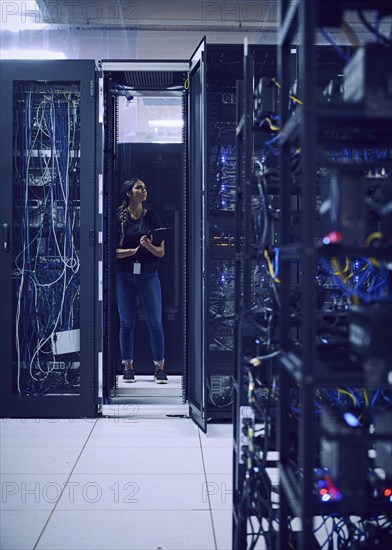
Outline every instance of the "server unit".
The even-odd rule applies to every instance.
[[[1,416],[48,417],[68,417],[93,416],[97,413],[96,352],[100,339],[100,328],[96,321],[96,250],[94,245],[95,225],[95,65],[93,61],[34,62],[2,61],[1,71],[2,111],[1,154],[2,180],[0,190],[0,216],[2,228],[1,261],[1,293],[2,361]]]
[[[188,364],[189,376],[189,402],[192,416],[204,430],[208,421],[232,420],[234,356],[235,301],[235,236],[236,204],[238,196],[238,169],[236,140],[237,114],[237,82],[243,78],[243,45],[210,45],[203,40],[192,57],[189,78],[189,137],[188,142],[189,178],[189,200],[192,204],[189,222],[189,244],[187,251],[190,266],[188,310],[189,328]],[[254,61],[253,69],[255,78],[276,76],[276,49],[272,46],[250,46]],[[257,272],[257,265],[255,261],[252,266],[254,274],[252,289],[253,294],[262,293],[264,284],[262,274]],[[263,152],[263,143],[255,141],[251,148],[254,159],[257,163]]]

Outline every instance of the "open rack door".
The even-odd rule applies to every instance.
[[[101,74],[102,150],[103,197],[102,206],[103,291],[102,296],[102,373],[104,406],[119,403],[161,404],[165,406],[177,398],[185,404],[186,368],[186,231],[185,138],[184,127],[187,95],[185,88],[188,76],[189,60],[139,60],[104,60],[100,62]],[[164,391],[153,382],[153,360],[148,329],[141,300],[136,303],[135,347],[134,356],[136,377],[141,376],[139,384],[124,384],[122,378],[122,361],[119,343],[119,321],[116,294],[116,262],[115,251],[119,242],[117,209],[122,200],[122,183],[136,176],[146,183],[149,192],[144,208],[156,211],[161,219],[162,226],[169,228],[165,235],[165,255],[158,268],[162,289],[162,319],[165,338],[165,369],[169,377],[169,382]]]
[[[206,173],[205,145],[206,141],[206,73],[205,52],[206,42],[204,38],[197,48],[190,61],[189,85],[188,136],[188,167],[189,202],[192,206],[189,212],[189,226],[187,254],[187,261],[189,277],[188,292],[188,358],[187,362],[188,372],[188,398],[190,416],[203,431],[207,431],[206,401],[207,397],[206,377],[205,336],[206,317],[205,296],[206,249],[205,245],[206,233],[205,195]]]
[[[2,417],[71,418],[96,416],[98,408],[95,364],[97,336],[95,318],[97,281],[95,265],[95,203],[97,199],[95,181],[95,60],[23,61],[1,61],[1,90],[2,129],[0,141],[2,158],[2,179],[0,189],[0,221],[2,229],[1,256],[0,309],[2,376],[0,392]]]

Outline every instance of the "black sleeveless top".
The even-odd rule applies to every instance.
[[[137,220],[132,219],[127,210],[127,223],[122,244],[116,248],[126,249],[135,248],[139,245],[141,236],[146,235],[152,230],[163,226],[158,214],[148,209],[141,218]],[[159,263],[159,258],[151,253],[141,245],[135,255],[120,259],[116,257],[116,271],[123,271],[132,272],[135,261],[145,264],[149,264],[149,268],[158,267]],[[162,243],[163,239],[159,234],[154,234],[152,243],[157,247]],[[118,242],[121,238],[121,226],[118,222]]]

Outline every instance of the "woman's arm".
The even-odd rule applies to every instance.
[[[116,251],[116,258],[121,259],[135,255],[138,249],[139,249],[139,245],[137,248],[133,248],[125,249],[117,248]]]
[[[160,258],[164,256],[165,252],[164,241],[162,241],[160,245],[157,246],[152,244],[152,238],[153,237],[149,238],[145,235],[141,237],[140,241],[140,245],[147,249],[150,252],[155,256]]]

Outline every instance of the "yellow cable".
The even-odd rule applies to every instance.
[[[355,406],[357,406],[357,402],[355,398],[351,393],[344,389],[340,388],[338,388],[338,392],[342,393],[349,396],[353,401]]]
[[[332,269],[334,269],[338,271],[333,271],[333,275],[337,276],[342,280],[344,284],[347,284],[348,280],[352,277],[352,272],[348,277],[344,277],[339,263],[337,259],[337,258],[332,257],[334,258],[331,258],[331,263]],[[351,298],[347,297],[349,303],[359,304],[360,303],[359,299],[357,295],[353,294]]]
[[[280,281],[279,279],[275,277],[275,273],[274,273],[271,261],[268,254],[267,250],[264,250],[264,257],[266,258],[268,266],[268,269],[271,277],[276,283],[280,283]]]
[[[337,270],[332,272],[334,273],[332,274],[339,276],[340,279],[346,284],[347,281],[349,277],[345,278],[341,269],[341,267],[339,261],[338,262],[337,258],[333,257],[332,259],[331,257],[331,262],[333,269]]]
[[[272,131],[279,131],[280,129],[280,127],[274,125],[271,120],[267,117],[262,121],[261,125],[265,121],[267,122],[269,126]]]
[[[342,273],[341,267],[337,259],[332,257],[331,262],[331,263],[336,264],[332,267],[338,270],[333,272],[333,274],[337,276],[345,283],[346,285],[349,280],[354,274],[352,272],[346,277],[343,275],[344,271],[350,267],[349,262],[348,264],[348,260],[346,257],[346,265]]]
[[[369,263],[371,263],[376,267],[380,267],[380,262],[375,259],[376,258],[371,257],[367,259],[371,262]]]
[[[380,232],[373,232],[367,237],[364,244],[366,248],[367,247],[370,246],[371,242],[376,239],[381,239],[382,237],[382,233]]]
[[[369,405],[369,402],[366,387],[364,390],[364,398],[366,407],[370,406]]]
[[[295,102],[299,104],[303,105],[303,102],[299,99],[292,95],[289,95],[289,98]],[[275,78],[272,78],[271,81],[279,88],[281,88],[281,85],[277,82]]]
[[[186,78],[185,82],[184,80],[184,88],[185,90],[189,89],[189,78]]]
[[[305,104],[299,99],[292,95],[289,95],[289,98],[295,102],[301,105]]]

